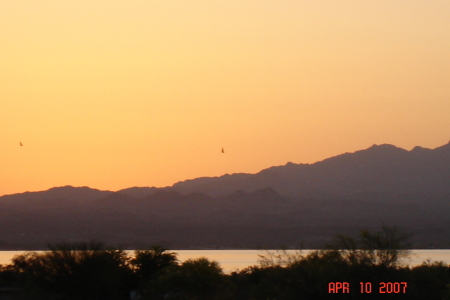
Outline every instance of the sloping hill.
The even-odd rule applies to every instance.
[[[311,197],[336,199],[343,198],[353,198],[361,195],[376,194],[419,194],[439,197],[448,196],[450,192],[450,143],[433,150],[417,147],[409,151],[390,145],[383,145],[374,145],[368,149],[340,155],[312,164],[300,164],[288,163],[283,166],[272,167],[261,171],[256,174],[229,174],[219,177],[200,178],[185,181],[174,184],[171,188],[181,193],[201,192],[213,196],[229,194],[238,190],[252,191],[267,187],[271,187],[284,196],[307,198]]]
[[[178,183],[171,187],[161,188],[135,187],[115,192],[98,190],[85,187],[61,187],[39,192],[30,192],[0,197],[0,249],[43,249],[49,243],[63,241],[84,241],[93,239],[130,249],[160,244],[173,248],[212,248],[217,247],[250,248],[264,247],[268,248],[297,246],[301,243],[306,247],[314,248],[321,247],[331,239],[335,233],[354,234],[362,228],[377,229],[382,225],[395,226],[413,235],[413,246],[420,248],[450,248],[450,144],[432,150],[417,147],[409,151],[390,145],[375,146],[352,153],[347,153],[312,164],[288,164],[263,170],[256,174],[235,174],[212,178],[200,178]]]

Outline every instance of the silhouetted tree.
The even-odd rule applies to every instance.
[[[219,291],[223,289],[223,285],[225,282],[225,277],[218,263],[214,261],[211,261],[206,258],[199,258],[197,259],[190,259],[184,262],[180,265],[175,265],[169,268],[166,273],[161,276],[158,280],[159,289],[159,295],[166,299],[206,299],[210,300],[215,299],[221,299]]]
[[[332,244],[328,245],[328,248],[337,252],[342,259],[354,265],[372,265],[388,267],[398,266],[402,261],[402,259],[406,258],[410,255],[409,245],[407,241],[409,237],[405,234],[401,233],[394,227],[383,226],[381,231],[373,233],[367,230],[363,230],[360,232],[359,239],[355,239],[348,236],[338,234]]]
[[[0,266],[0,285],[21,288],[21,299],[46,300],[104,300],[116,300],[129,299],[130,290],[137,290],[143,300],[149,299],[196,300],[262,300],[275,299],[279,300],[318,299],[397,299],[420,300],[424,299],[437,300],[449,300],[450,268],[442,262],[428,262],[412,268],[400,264],[402,258],[406,257],[409,252],[406,248],[406,237],[393,228],[384,227],[378,232],[361,231],[360,237],[355,238],[339,235],[329,249],[313,251],[303,256],[301,252],[275,251],[260,256],[260,265],[246,268],[228,275],[224,274],[218,263],[205,258],[191,259],[179,264],[176,254],[156,245],[149,250],[137,251],[132,259],[123,251],[104,247],[102,243],[70,243],[51,245],[48,252],[27,252],[14,258],[12,265]],[[378,290],[379,282],[408,282],[407,293],[394,293],[379,295]],[[352,288],[349,294],[328,294],[328,286],[329,282],[348,282]],[[369,282],[373,284],[373,293],[361,295],[359,288],[359,282]]]
[[[450,286],[450,271],[449,267],[442,262],[437,262],[425,261],[419,266],[413,267],[411,270],[412,274],[412,278],[411,287],[410,291],[422,299],[443,299],[447,295],[446,300],[450,298],[449,290]]]
[[[92,243],[66,243],[50,245],[50,251],[41,253],[29,252],[13,258],[13,269],[19,273],[22,279],[22,287],[25,299],[118,299],[128,299],[132,281],[132,272],[128,265],[129,258],[123,250],[107,249],[100,243],[90,242]]]
[[[160,246],[154,246],[149,250],[137,250],[134,257],[131,261],[136,277],[139,293],[142,295],[154,294],[157,289],[156,283],[156,279],[163,274],[166,269],[171,266],[176,266],[179,264],[175,253],[169,252],[164,248]]]

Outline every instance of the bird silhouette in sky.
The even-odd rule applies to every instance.
[[[224,150],[224,148],[222,148],[221,152],[224,153],[225,153]]]
[[[24,146],[23,145],[20,141],[20,146]]]

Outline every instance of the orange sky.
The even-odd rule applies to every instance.
[[[0,195],[47,189],[54,186],[71,185],[113,190],[134,186],[166,186],[185,179],[241,172],[254,173],[264,168],[289,162],[310,163],[345,152],[350,152],[387,142],[410,150],[416,145],[432,148],[445,144],[450,137],[450,2],[440,0],[416,1],[369,0],[203,1],[121,1],[107,0],[48,1],[21,0],[1,2],[0,13]]]

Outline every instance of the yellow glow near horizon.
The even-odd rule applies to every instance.
[[[150,1],[25,1],[3,1],[0,13],[0,53],[1,61],[0,76],[1,180],[0,195],[67,185],[113,190],[134,186],[166,186],[185,179],[241,172],[253,173],[268,167],[288,162],[311,163],[338,154],[366,148],[375,143],[389,143],[408,149],[417,145],[432,148],[445,144],[450,137],[450,55],[450,2],[436,0],[399,2],[374,0],[314,1]],[[226,154],[219,153],[224,146]]]

